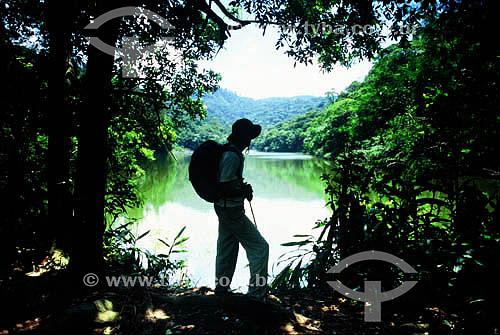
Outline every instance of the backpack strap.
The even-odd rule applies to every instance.
[[[219,159],[219,164],[222,157],[223,153],[230,151],[236,153],[240,159],[240,163],[238,167],[237,177],[242,181],[243,181],[242,171],[243,159],[243,154],[236,148],[229,143],[225,143],[227,144],[222,145],[222,148]],[[228,207],[227,206],[226,202],[228,201],[225,197],[224,200],[224,208]]]
[[[240,159],[240,164],[238,168],[238,177],[242,180],[243,180],[242,171],[243,158],[243,154],[236,148],[229,143],[227,143],[223,145],[222,148],[221,159],[223,153],[229,151],[236,153]]]

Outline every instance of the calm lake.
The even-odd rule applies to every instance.
[[[147,169],[147,174],[141,189],[145,202],[143,207],[133,209],[128,212],[129,216],[140,220],[134,229],[136,236],[150,230],[152,231],[137,243],[138,247],[146,248],[153,253],[166,253],[167,249],[158,239],[170,242],[185,225],[184,236],[190,238],[183,244],[187,252],[178,254],[186,260],[187,265],[186,272],[195,285],[214,287],[216,246],[218,225],[217,217],[211,204],[204,201],[196,195],[188,179],[188,166],[191,156],[186,153],[175,153],[176,160],[171,158],[158,160]],[[259,230],[270,246],[269,272],[271,276],[276,276],[285,264],[277,266],[276,262],[281,255],[296,248],[280,246],[282,243],[299,240],[292,235],[299,234],[310,234],[317,237],[320,233],[319,229],[312,229],[316,221],[326,219],[331,213],[325,206],[324,185],[320,177],[327,167],[325,162],[306,155],[287,153],[266,153],[250,151],[246,156],[243,177],[253,186],[254,194],[252,205]],[[246,293],[249,274],[245,250],[241,246],[232,288]],[[247,201],[245,207],[247,216],[253,221],[250,208]]]

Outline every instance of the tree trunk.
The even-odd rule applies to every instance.
[[[86,273],[102,273],[103,267],[103,233],[105,228],[104,213],[104,201],[107,171],[106,167],[107,155],[107,132],[108,128],[111,91],[111,82],[114,58],[90,45],[88,51],[88,59],[86,72],[85,107],[80,116],[80,123],[78,137],[78,155],[76,191],[78,199],[76,214],[78,226],[74,230],[74,241],[70,264],[73,274],[78,279]],[[104,42],[114,46],[116,42],[118,33],[118,18],[100,27],[95,34],[101,38]],[[98,2],[95,18],[110,10],[121,7],[116,1],[107,1]]]
[[[48,2],[48,23],[50,43],[50,66],[48,83],[49,87],[49,125],[48,168],[49,214],[50,229],[56,238],[56,247],[67,251],[72,242],[69,237],[69,232],[72,227],[72,221],[73,211],[70,178],[70,161],[72,118],[66,103],[68,91],[65,82],[65,77],[71,52],[71,36],[75,9],[73,0],[61,2],[52,0]]]

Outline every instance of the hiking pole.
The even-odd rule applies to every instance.
[[[251,203],[251,201],[249,201],[250,209],[251,207],[251,212],[253,217],[254,223],[257,229],[257,226],[253,210]]]

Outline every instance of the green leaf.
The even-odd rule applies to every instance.
[[[468,302],[471,303],[483,302],[486,300],[484,299],[478,299]]]
[[[135,241],[137,241],[142,238],[146,236],[146,235],[150,233],[150,230],[148,230],[148,231],[139,236]]]
[[[168,243],[161,239],[158,239],[159,241],[168,247],[170,247],[170,245]]]
[[[291,242],[287,242],[280,245],[282,246],[302,246],[314,242],[311,240],[303,240],[305,241]]]
[[[301,266],[302,260],[302,258],[298,263],[296,267],[294,269],[290,278],[290,283],[292,287],[296,287],[296,288],[300,287],[300,279],[302,272]]]
[[[174,237],[174,242],[181,236],[184,231],[186,227],[185,225],[179,232],[175,238]]]
[[[186,238],[183,238],[175,243],[174,246],[180,245],[181,244],[190,238],[188,237],[184,237]]]
[[[478,261],[479,260],[474,260],[475,263],[482,267],[484,267],[484,264]]]

